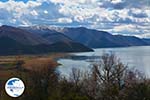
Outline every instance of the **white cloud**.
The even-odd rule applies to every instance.
[[[31,10],[34,8],[41,5],[41,3],[39,2],[29,1],[26,3],[19,1],[21,2],[17,2],[13,0],[9,0],[8,2],[0,2],[0,10],[3,9],[4,9],[8,12],[9,12],[10,15],[9,16],[10,21],[11,19],[10,23],[13,23],[18,22],[20,19],[20,23],[24,24],[26,23],[22,23],[21,20],[24,20],[24,17],[27,16],[31,15],[33,16],[37,16],[38,14],[35,10]],[[7,18],[6,21],[8,20]],[[18,20],[18,21],[14,21],[17,20]],[[9,22],[8,23],[9,25]]]
[[[46,10],[43,11],[45,12],[43,13],[48,14],[48,11]]]
[[[38,15],[37,11],[33,10],[30,12],[31,15],[36,16]]]
[[[120,3],[123,1],[121,0],[111,0],[111,2],[115,4]]]
[[[85,4],[93,4],[98,2],[100,0],[49,0],[52,2],[56,4],[59,4],[57,3],[62,4],[66,4],[64,5],[68,4],[66,5],[72,5]]]
[[[17,20],[16,19],[12,19],[11,21],[14,25],[15,24]]]
[[[88,28],[92,28],[104,30],[115,33],[119,33],[121,34],[128,33],[137,35],[140,34],[149,34],[150,32],[148,28],[150,25],[150,8],[147,4],[148,0],[136,1],[138,0],[44,0],[28,1],[27,3],[21,2],[17,2],[13,0],[9,0],[8,2],[0,2],[0,15],[4,15],[0,17],[0,23],[4,24],[17,25],[26,25],[41,24],[64,25],[68,24],[74,26],[78,26],[82,25],[88,27]]]
[[[32,25],[29,21],[25,20],[22,20],[20,26],[28,26]]]
[[[68,18],[59,18],[58,21],[60,23],[72,23],[72,19]]]
[[[137,27],[131,24],[123,24],[125,25],[115,26],[113,29],[118,32],[123,31],[128,31],[132,32],[136,31],[135,28]]]

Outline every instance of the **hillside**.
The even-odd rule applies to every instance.
[[[58,42],[64,42],[69,43],[70,42],[74,42],[72,39],[59,32],[56,31],[48,28],[49,27],[44,26],[46,27],[38,26],[32,26],[30,27],[20,27],[20,28],[29,32],[36,35],[39,35],[49,41],[50,44]]]
[[[117,47],[134,46],[139,46],[148,45],[148,43],[139,38],[132,36],[127,36],[117,35],[113,35],[109,33],[104,31],[100,31],[91,29],[89,29],[82,27],[78,27],[80,28],[64,28],[61,32],[75,41],[79,42],[86,45],[87,46],[92,48],[96,48],[113,47]]]
[[[42,53],[59,52],[82,52],[93,51],[93,50],[89,48],[100,48],[117,47],[136,46],[143,46],[150,45],[150,43],[148,39],[142,39],[132,36],[113,35],[107,32],[84,28],[85,27],[71,28],[61,28],[45,26],[41,27],[42,26],[21,27],[18,27],[20,28],[4,25],[0,27],[0,55],[23,54],[38,54]]]
[[[22,44],[27,45],[32,45],[45,44],[49,44],[49,42],[41,37],[41,36],[37,34],[38,35],[34,35],[34,34],[18,28],[10,26],[4,25],[0,27],[0,38],[3,37],[7,37],[16,41]]]
[[[149,45],[148,40],[147,41],[136,37],[134,36],[129,36],[117,35],[113,35],[109,33],[104,31],[100,31],[92,29],[88,29],[84,27],[70,28],[53,27],[51,26],[30,26],[32,27],[21,28],[30,32],[39,34],[40,35],[46,39],[50,42],[56,42],[61,41],[66,43],[66,41],[74,41],[78,43],[84,44],[84,45],[89,47],[92,48],[101,48],[114,47],[118,47],[135,46],[144,46]]]
[[[149,44],[150,46],[150,38],[143,38],[142,40]]]
[[[58,52],[78,52],[91,51],[93,50],[79,43],[74,42],[70,40],[66,40],[66,42],[62,41],[59,41],[59,38],[61,37],[57,37],[58,39],[58,41],[49,42],[51,41],[45,38],[47,38],[48,38],[48,36],[43,36],[40,35],[35,33],[29,32],[25,30],[18,28],[4,25],[0,27],[0,55],[8,55],[25,54],[39,54],[43,53]]]

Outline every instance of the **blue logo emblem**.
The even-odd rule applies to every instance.
[[[18,97],[22,95],[25,89],[25,85],[24,85],[23,81],[18,78],[12,78],[8,80],[5,85],[5,89],[7,94],[12,97]]]

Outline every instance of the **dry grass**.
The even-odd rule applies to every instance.
[[[35,71],[40,71],[44,68],[53,67],[53,68],[57,66],[58,64],[58,63],[54,61],[50,58],[35,58],[37,59],[33,59],[26,61],[24,65],[23,66],[25,69]]]
[[[10,59],[0,59],[0,64],[5,64],[17,62],[16,61],[15,59],[8,58]]]
[[[43,55],[26,55],[12,56],[0,56],[0,65],[3,64],[15,63],[16,61],[20,60],[27,61],[25,60],[30,60],[38,58],[44,58],[48,59],[46,58],[56,59],[57,58],[66,56],[68,54],[62,53],[53,53],[55,54]]]
[[[23,68],[27,69],[27,70],[39,72],[41,73],[44,69],[44,72],[49,70],[47,69],[49,68],[53,68],[57,67],[58,63],[57,65],[57,62],[54,61],[50,58],[34,58],[30,60],[26,60],[24,64],[23,63]],[[8,69],[12,67],[1,66],[3,65],[0,66],[0,67],[4,67],[0,69],[0,80],[6,80],[11,77],[14,77],[18,76],[18,72],[16,68],[12,69]],[[22,72],[21,71],[22,75],[26,75],[26,72]]]
[[[11,76],[13,73],[12,71],[8,70],[6,71],[0,71],[0,77],[3,78]]]
[[[64,56],[66,54],[52,54],[50,55],[31,55],[15,56],[0,56],[0,80],[7,79],[7,78],[16,76],[18,74],[17,71],[16,67],[17,61],[22,61],[24,62],[23,67],[24,68],[28,70],[34,71],[38,71],[40,72],[41,70],[45,70],[46,72],[47,68],[54,68],[58,66],[58,64],[54,59]],[[20,72],[23,73],[25,72]]]

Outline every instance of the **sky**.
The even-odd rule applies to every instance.
[[[49,25],[63,27],[86,27],[88,28],[100,30],[107,31],[113,34],[132,35],[140,37],[149,37],[150,39],[150,0],[0,0],[0,25],[24,26],[43,25]]]

